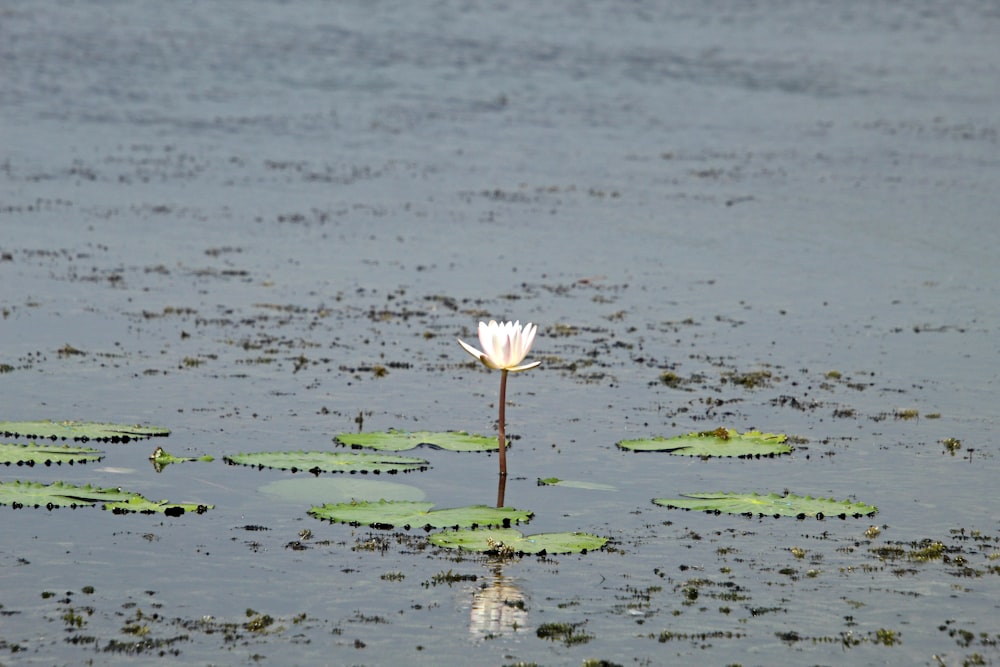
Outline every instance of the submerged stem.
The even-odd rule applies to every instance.
[[[505,424],[506,385],[508,372],[505,368],[501,372],[501,383],[499,401],[499,417],[498,434],[499,454],[500,476],[504,478],[507,474],[506,457],[506,444],[504,422]]]

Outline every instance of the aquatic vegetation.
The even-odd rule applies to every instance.
[[[224,456],[222,460],[231,465],[241,465],[253,467],[287,470],[294,472],[306,471],[317,475],[322,472],[363,473],[383,473],[391,474],[428,469],[429,463],[425,460],[412,457],[346,452],[310,451],[277,451],[245,453]]]
[[[434,503],[426,502],[381,500],[374,502],[365,501],[322,505],[311,508],[308,513],[316,518],[338,523],[347,523],[353,525],[367,525],[374,528],[389,529],[399,526],[406,528],[421,527],[425,529],[440,528],[468,528],[510,525],[528,521],[533,515],[532,511],[514,509],[509,507],[494,508],[482,505],[436,510],[430,510]]]
[[[151,501],[136,493],[116,488],[101,488],[88,485],[80,486],[59,482],[49,484],[16,481],[12,482],[0,482],[0,505],[10,505],[15,509],[44,507],[50,510],[63,507],[75,508],[93,506],[99,503],[103,503],[103,509],[118,513],[162,513],[168,516],[178,516],[187,512],[203,513],[214,506],[189,503],[171,503],[165,500],[159,501]]]
[[[822,519],[826,517],[857,518],[874,515],[878,511],[876,507],[859,502],[843,501],[791,494],[781,495],[774,493],[763,495],[755,493],[684,493],[681,498],[655,498],[652,503],[673,509],[697,510],[712,513],[742,514],[749,517],[756,516],[791,516],[802,519],[808,517]]]
[[[566,480],[562,480],[555,477],[549,478],[540,478],[536,481],[538,486],[557,486],[571,488],[606,491],[617,491],[618,489],[612,485],[593,482]]]
[[[154,501],[133,493],[128,500],[108,502],[103,505],[103,509],[111,511],[116,514],[138,513],[147,514],[161,513],[167,516],[179,516],[187,512],[202,514],[215,506],[210,505],[191,503],[172,503],[166,500]]]
[[[508,372],[519,372],[529,370],[540,365],[541,361],[521,364],[530,349],[537,331],[537,326],[529,323],[522,328],[519,321],[499,323],[491,320],[488,325],[484,322],[479,322],[478,335],[483,351],[478,350],[459,339],[459,343],[468,353],[477,358],[489,368],[501,371],[501,381],[499,401],[498,440],[500,475],[507,476],[505,424],[506,386]]]
[[[463,431],[434,432],[424,431],[402,431],[391,428],[388,432],[368,433],[343,433],[336,436],[334,440],[341,444],[355,448],[363,448],[392,451],[402,451],[424,446],[452,451],[469,452],[492,451],[497,450],[498,444],[495,438],[471,434]]]
[[[735,430],[720,427],[716,429],[667,438],[659,437],[624,440],[617,443],[618,448],[639,452],[665,452],[676,455],[689,456],[697,456],[702,458],[717,457],[755,458],[770,457],[790,453],[793,448],[786,443],[787,436],[783,434],[765,433],[755,430],[739,433]]]
[[[530,554],[583,553],[606,546],[608,538],[580,532],[552,533],[544,533],[525,536],[517,529],[507,529],[473,530],[453,530],[432,534],[429,538],[431,543],[442,547],[460,549],[504,556]]]
[[[92,440],[117,443],[126,443],[132,440],[144,439],[152,437],[163,437],[169,435],[169,429],[149,426],[88,422],[39,420],[41,421],[0,421],[0,434],[6,437],[20,437],[34,439],[67,440],[86,442]]]
[[[0,443],[0,464],[32,466],[38,464],[46,465],[67,463],[68,464],[95,462],[100,460],[105,456],[102,451],[87,447],[66,444],[60,445],[51,445],[31,443],[24,444]]]
[[[197,461],[206,462],[214,461],[214,457],[207,455],[196,457],[176,457],[167,452],[161,447],[157,447],[149,458],[157,472],[161,472],[164,467],[172,463],[191,462]]]
[[[539,626],[536,630],[536,636],[541,639],[546,639],[552,641],[558,641],[562,643],[566,646],[570,646],[587,643],[595,636],[578,630],[584,625],[584,621],[579,623],[546,623]]]

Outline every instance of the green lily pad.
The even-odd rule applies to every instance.
[[[671,508],[703,511],[717,514],[721,513],[738,514],[750,517],[755,516],[792,516],[802,519],[809,517],[822,519],[828,516],[844,519],[849,517],[858,518],[875,515],[877,507],[859,502],[843,501],[790,494],[784,496],[773,493],[764,496],[754,493],[692,493],[673,499],[659,498],[652,500],[655,504]]]
[[[531,519],[533,512],[506,507],[497,508],[480,505],[438,510],[431,510],[432,502],[392,501],[380,500],[375,502],[364,501],[325,505],[311,508],[308,513],[318,519],[354,525],[365,525],[381,529],[391,529],[397,526],[408,528],[412,526],[429,528],[472,528],[480,526],[507,526]]]
[[[105,455],[99,450],[81,446],[72,446],[68,444],[58,445],[51,445],[31,443],[27,444],[3,443],[0,447],[0,464],[12,465],[11,464],[32,466],[38,464],[48,465],[65,463],[69,464],[93,462],[102,459]]]
[[[42,421],[0,421],[0,433],[5,437],[21,437],[33,439],[70,440],[85,442],[92,440],[104,442],[122,443],[157,436],[167,436],[171,432],[166,428],[89,422],[40,420]]]
[[[540,478],[536,481],[538,486],[557,486],[592,490],[611,491],[618,491],[616,487],[606,484],[582,481],[563,480],[553,477],[551,478]]]
[[[157,447],[154,451],[150,458],[156,472],[161,472],[163,468],[170,464],[175,463],[199,461],[204,462],[210,462],[214,461],[214,457],[207,455],[199,457],[177,457],[167,452],[161,447]]]
[[[87,485],[82,487],[60,482],[49,484],[30,482],[12,481],[14,482],[0,482],[0,505],[10,505],[15,509],[27,507],[44,507],[51,509],[58,507],[73,507],[92,506],[99,502],[111,502],[128,500],[133,495],[118,488],[100,488]]]
[[[334,439],[341,444],[355,448],[366,448],[390,451],[404,451],[420,446],[426,446],[453,451],[477,452],[498,450],[498,438],[470,434],[463,431],[436,432],[422,431],[411,432],[391,429],[387,432],[369,433],[341,433]]]
[[[792,452],[792,447],[784,443],[787,438],[784,434],[764,433],[754,430],[740,434],[732,429],[719,428],[711,431],[689,433],[685,435],[668,438],[659,437],[619,441],[618,448],[639,452],[660,451],[677,455],[705,457],[734,457],[747,459],[752,458],[772,457]]]
[[[265,452],[245,453],[223,457],[224,461],[232,465],[241,465],[288,470],[292,472],[307,471],[316,475],[322,472],[365,473],[371,472],[377,474],[384,472],[391,474],[427,469],[429,465],[427,461],[418,458],[380,454],[316,451],[311,452],[297,451]]]
[[[117,514],[141,513],[146,514],[162,513],[167,516],[180,516],[187,512],[202,514],[215,506],[189,503],[171,503],[165,500],[157,501],[152,501],[136,494],[127,500],[105,503],[102,508]]]
[[[275,499],[300,504],[314,504],[317,500],[332,502],[349,502],[353,500],[396,500],[419,501],[425,499],[425,493],[417,487],[391,482],[340,476],[336,477],[293,478],[276,480],[259,487],[259,491]]]
[[[44,507],[50,510],[62,507],[85,507],[103,503],[104,509],[120,513],[140,512],[145,513],[162,513],[168,516],[176,516],[188,511],[202,513],[213,506],[170,503],[166,501],[153,502],[134,492],[125,491],[119,488],[101,488],[88,485],[80,486],[58,482],[50,484],[15,481],[13,482],[0,482],[0,505],[10,505],[15,509]]]
[[[428,538],[431,543],[441,547],[505,555],[579,553],[601,548],[608,542],[607,538],[585,533],[576,532],[535,534],[526,536],[516,529],[506,528],[486,530],[452,530],[433,534]]]

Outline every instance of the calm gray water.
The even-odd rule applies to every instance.
[[[31,2],[0,4],[0,419],[68,419],[156,424],[173,430],[160,444],[176,455],[217,457],[155,472],[146,460],[155,444],[106,445],[102,462],[70,468],[1,468],[0,478],[124,487],[152,498],[215,504],[201,517],[115,516],[97,509],[3,511],[0,521],[0,664],[362,664],[579,665],[592,658],[624,665],[990,664],[999,660],[1000,508],[996,502],[1000,211],[1000,9],[995,2],[432,2]],[[267,485],[303,476],[226,466],[220,457],[243,451],[332,448],[337,432],[388,429],[493,431],[498,377],[472,366],[454,340],[490,317],[539,323],[534,354],[544,365],[509,381],[508,431],[516,436],[506,503],[537,513],[524,532],[587,531],[613,538],[606,552],[499,563],[428,548],[422,531],[381,533],[311,520],[307,507],[340,498],[275,496]],[[785,492],[876,504],[874,519],[749,519],[666,510],[649,501],[690,491]],[[792,457],[751,462],[627,454],[614,446],[621,439],[719,428],[784,432],[798,440]],[[421,450],[432,470],[386,479],[442,507],[494,502],[495,457]],[[590,641],[552,641],[536,634],[546,623],[570,623]],[[616,491],[536,486],[540,476],[612,485]],[[276,620],[261,633],[243,627],[259,613]],[[767,381],[749,389],[732,380],[755,372]],[[941,443],[950,437],[963,443],[953,457]],[[666,370],[684,380],[678,387],[659,381]]]

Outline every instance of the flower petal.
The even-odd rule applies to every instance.
[[[536,367],[540,362],[530,364],[520,365],[530,349],[538,327],[529,322],[523,329],[519,321],[509,322],[499,322],[490,319],[489,323],[480,321],[477,332],[482,348],[481,352],[463,342],[459,341],[467,351],[491,369],[501,370],[505,369],[516,372]]]
[[[536,361],[530,363],[508,368],[506,370],[511,373],[518,372],[526,371],[534,368],[538,366],[543,362],[540,361]]]
[[[458,341],[463,348],[471,355],[481,360],[485,355],[477,349],[466,343],[460,339]]]

